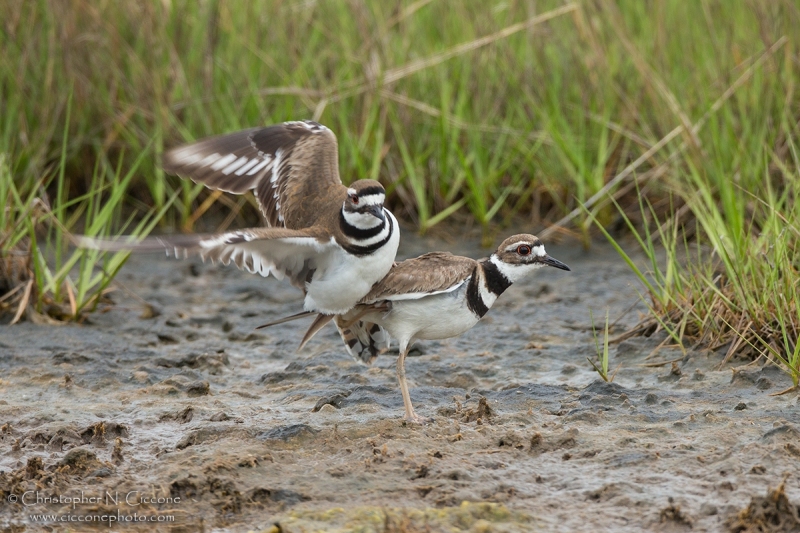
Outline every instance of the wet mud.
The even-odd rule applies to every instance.
[[[612,328],[616,334],[635,324],[646,308],[637,299],[638,283],[613,251],[600,244],[587,251],[574,245],[548,245],[548,253],[572,266],[571,274],[549,268],[508,290],[478,326],[456,339],[417,343],[405,366],[417,412],[434,420],[425,426],[406,425],[394,367],[396,353],[381,356],[371,368],[349,359],[333,327],[326,327],[300,354],[294,351],[308,322],[300,321],[256,332],[255,326],[301,310],[301,294],[287,284],[222,267],[145,255],[132,258],[118,278],[122,288],[111,295],[116,304],[79,325],[0,324],[0,531],[109,529],[108,522],[77,523],[78,516],[116,516],[110,530],[197,531],[660,531],[794,531],[800,499],[800,418],[797,394],[769,396],[791,384],[779,368],[734,362],[720,369],[721,354],[661,347],[664,336],[629,339],[611,348],[611,369],[620,367],[612,384],[603,382],[586,359],[597,355],[589,311],[600,325],[608,307],[612,319],[629,310]],[[435,248],[478,257],[486,253],[471,243],[451,244],[406,237],[400,254],[407,257]],[[44,526],[30,517],[49,513],[61,521]]]

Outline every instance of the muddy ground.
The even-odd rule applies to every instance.
[[[615,253],[600,243],[588,251],[574,245],[548,245],[548,252],[573,267],[571,274],[551,269],[511,288],[478,326],[457,339],[421,343],[406,364],[416,411],[435,420],[423,427],[405,425],[391,353],[369,368],[348,359],[332,326],[322,331],[302,353],[294,353],[306,322],[255,332],[254,326],[301,309],[300,294],[286,284],[221,267],[154,256],[134,257],[118,276],[125,289],[112,294],[116,304],[82,325],[42,326],[26,323],[0,329],[0,531],[37,531],[46,529],[30,515],[52,513],[61,521],[49,529],[86,531],[85,516],[114,516],[119,522],[96,524],[101,530],[242,531],[744,531],[762,519],[780,524],[764,531],[800,531],[796,504],[800,502],[800,418],[797,395],[769,396],[791,384],[777,367],[742,366],[741,360],[718,370],[721,354],[662,349],[652,354],[664,336],[631,339],[611,348],[613,368],[621,366],[612,385],[600,380],[585,358],[595,356],[589,311],[602,323],[607,306],[613,319],[635,305],[613,329],[618,332],[634,324],[645,310],[637,299],[638,284]],[[476,257],[486,254],[473,243],[449,244],[405,237],[402,257],[445,248]],[[785,493],[762,499],[785,479]],[[139,299],[153,304],[157,316],[144,312]],[[159,522],[120,522],[134,516]]]

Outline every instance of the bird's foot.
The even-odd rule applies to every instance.
[[[410,413],[406,413],[403,418],[404,424],[421,425],[432,423],[435,420],[432,418],[424,417],[416,414],[414,411]]]

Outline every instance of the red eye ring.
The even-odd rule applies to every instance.
[[[354,205],[358,205],[359,201],[359,199],[358,195],[354,194],[349,196],[350,200]]]
[[[517,249],[517,253],[520,255],[527,256],[525,255],[530,255],[532,251],[531,247],[527,245],[519,245]]]

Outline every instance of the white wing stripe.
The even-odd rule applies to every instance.
[[[255,167],[249,171],[247,175],[254,175],[266,167],[270,164],[272,160],[270,157],[266,156],[264,160],[259,164]]]
[[[426,297],[445,293],[449,293],[454,291],[470,280],[470,276],[466,279],[459,282],[446,289],[438,291],[406,293],[379,298],[374,301],[387,300],[392,301],[405,300],[420,299]]]
[[[236,159],[236,155],[232,154],[228,154],[220,159],[215,163],[211,166],[211,170],[218,171]]]
[[[232,163],[226,167],[221,171],[223,174],[227,175],[241,167],[243,165],[249,162],[249,158],[242,156]]]
[[[261,161],[257,158],[253,158],[246,164],[238,169],[235,173],[235,175],[240,176],[242,175],[254,166]]]
[[[193,165],[198,162],[202,160],[202,154],[198,153],[193,153],[195,154],[191,154],[181,157],[176,154],[176,159],[180,158],[180,163],[183,165]]]
[[[272,167],[272,173],[270,181],[273,185],[273,187],[277,187],[277,181],[279,177],[280,169],[282,161],[283,151],[282,147],[281,149],[276,150],[274,163]]]
[[[219,159],[222,156],[218,153],[214,153],[207,156],[198,163],[198,166],[201,167],[210,165]]]

